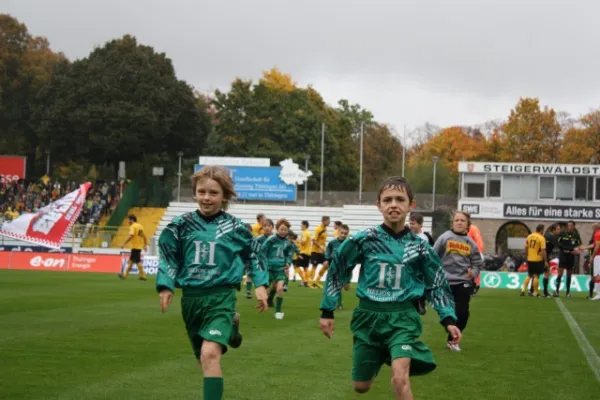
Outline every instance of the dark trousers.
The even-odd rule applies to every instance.
[[[464,283],[453,285],[450,286],[454,298],[455,306],[455,312],[458,320],[456,325],[462,333],[467,325],[470,313],[469,310],[469,306],[472,294],[473,294],[473,287],[469,282],[466,288]],[[452,340],[452,336],[448,335],[448,341]]]

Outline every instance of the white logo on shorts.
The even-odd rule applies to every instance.
[[[209,333],[210,335],[217,336],[222,336],[222,335],[221,331],[217,330],[210,330]]]
[[[409,345],[404,345],[400,348],[402,348],[402,350],[408,351],[412,350],[412,347]]]

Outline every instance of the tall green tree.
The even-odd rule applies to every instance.
[[[401,175],[402,167],[402,147],[399,139],[392,134],[390,127],[384,124],[373,123],[369,125],[364,129],[363,149],[363,190],[367,191],[376,189],[384,178],[395,175]]]
[[[302,165],[306,155],[310,157],[310,168],[313,173],[308,186],[314,189],[319,186],[321,158],[321,141],[322,125],[325,124],[325,152],[323,177],[325,190],[355,190],[358,184],[356,143],[352,138],[352,128],[350,122],[339,111],[328,106],[317,91],[311,87],[299,88],[292,82],[290,76],[271,69],[256,83],[238,79],[233,82],[228,92],[216,91],[214,102],[215,110],[215,129],[209,141],[209,147],[213,154],[225,156],[244,156],[269,157],[274,165],[286,158],[290,158]]]
[[[38,94],[51,77],[59,64],[68,62],[62,53],[54,53],[50,48],[49,43],[46,38],[31,35],[26,26],[10,15],[0,13],[0,147],[2,153],[20,154],[27,156],[27,164],[28,177],[40,172],[44,150],[40,145],[36,125],[33,119]]]
[[[361,128],[361,124],[367,126],[374,123],[374,117],[372,113],[368,110],[364,109],[358,104],[351,104],[347,99],[342,99],[338,101],[338,109],[342,116],[347,119],[350,123],[351,131],[357,136],[359,133]],[[364,126],[363,131],[364,133]]]
[[[175,160],[180,150],[187,156],[197,156],[203,147],[211,128],[207,110],[200,107],[191,87],[183,81],[177,79],[171,60],[163,53],[156,53],[152,47],[139,44],[133,36],[127,35],[108,42],[104,46],[96,49],[87,57],[70,65],[62,65],[39,96],[40,108],[36,116],[40,124],[40,140],[66,160],[86,159],[95,164],[108,164],[113,166],[116,174],[119,161],[134,161],[148,155],[158,156],[162,160]]]

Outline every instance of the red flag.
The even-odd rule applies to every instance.
[[[52,248],[59,249],[82,210],[91,183],[83,184],[76,190],[42,208],[36,213],[26,213],[11,221],[4,222],[0,227],[0,235],[2,235]]]

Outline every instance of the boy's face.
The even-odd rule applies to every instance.
[[[412,232],[415,233],[420,233],[422,228],[422,225],[413,220],[410,220],[409,222],[409,226]]]
[[[460,213],[456,213],[454,216],[453,221],[452,228],[454,232],[459,233],[463,233],[468,231],[468,224],[467,217],[464,215]]]
[[[575,227],[575,225],[574,224],[569,222],[567,225],[567,231],[569,232],[573,232]]]
[[[326,219],[322,221],[323,226],[328,227],[330,224],[330,219]]]
[[[349,233],[349,231],[345,229],[341,228],[340,228],[338,232],[338,239],[341,240],[345,240],[347,237]]]
[[[266,223],[263,227],[264,233],[267,237],[268,236],[272,235],[273,231],[273,225]]]
[[[399,188],[393,188],[385,189],[381,194],[377,202],[377,206],[383,217],[385,222],[389,224],[404,224],[407,214],[414,208],[416,204],[414,200],[411,202],[405,189],[401,187]]]
[[[277,233],[281,238],[286,237],[289,231],[289,229],[286,225],[282,224],[277,228]]]
[[[199,206],[199,209],[202,215],[209,216],[217,214],[222,208],[223,200],[223,191],[219,183],[214,180],[209,178],[206,178],[196,183],[195,193],[194,197]]]
[[[304,224],[301,224],[301,229],[304,230],[308,229],[308,226]]]

